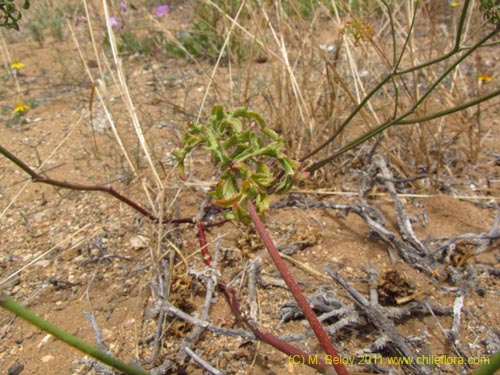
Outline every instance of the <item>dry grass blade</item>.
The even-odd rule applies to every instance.
[[[91,121],[91,128],[95,145],[97,147],[95,140],[95,130],[92,122],[93,112],[92,114],[93,106],[93,93],[95,92],[101,104],[107,119],[110,125],[116,140],[120,148],[120,149],[127,161],[128,165],[134,174],[137,175],[137,171],[132,162],[128,152],[125,147],[122,139],[117,129],[104,95],[105,91],[106,91],[101,79],[95,80],[84,57],[80,44],[75,34],[74,29],[70,22],[66,21],[71,34],[72,38],[76,46],[82,63],[85,68],[85,70],[92,83],[91,94],[89,105],[89,113]],[[91,22],[89,19],[89,30],[91,30]],[[96,48],[94,39],[93,41],[93,47]],[[100,61],[98,56],[96,55],[97,61]]]
[[[113,29],[111,23],[107,2],[103,0],[103,6],[107,30],[114,61],[116,68],[121,89],[124,96],[124,101],[126,106],[137,136],[145,156],[149,164],[151,172],[153,175],[158,188],[162,187],[162,181],[156,169],[155,163],[153,161],[147,144],[144,135],[131,95],[123,70],[121,59],[119,58]]]

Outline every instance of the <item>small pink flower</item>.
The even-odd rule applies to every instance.
[[[127,10],[127,9],[126,5],[124,1],[120,1],[120,8],[122,12],[126,12]]]
[[[121,21],[118,20],[115,16],[111,16],[110,18],[109,16],[109,21],[113,29],[118,30],[120,30],[121,29],[123,25],[122,25]]]
[[[157,16],[164,16],[168,14],[169,12],[169,6],[166,4],[162,5],[161,5],[156,8],[155,12]]]

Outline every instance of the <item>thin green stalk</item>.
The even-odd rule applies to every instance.
[[[300,161],[303,162],[316,154],[335,140],[364,106],[387,82],[395,77],[404,75],[448,59],[462,50],[461,45],[461,41],[462,35],[470,0],[466,0],[464,4],[458,25],[454,48],[451,51],[437,58],[416,66],[402,70],[398,70],[412,31],[415,23],[416,15],[416,9],[413,15],[409,31],[404,44],[399,58],[392,71],[385,77],[369,92],[331,136],[318,147],[301,158]],[[433,84],[415,104],[412,109],[405,114],[399,117],[398,121],[403,119],[413,113],[416,109],[423,101],[452,70],[471,53],[478,48],[499,31],[499,29],[494,30],[479,42],[467,49],[468,51],[457,60],[444,74],[437,80]],[[392,120],[390,123],[386,123],[375,129],[374,133],[370,132],[352,142],[341,150],[335,153],[329,157],[310,166],[307,170],[311,172],[318,169],[331,161],[341,154],[357,146],[384,130],[393,125]],[[393,46],[393,54],[397,47]],[[395,113],[398,111],[396,107]]]
[[[404,125],[404,119],[413,114],[422,103],[446,77],[454,69],[467,57],[484,43],[500,31],[500,29],[495,29],[484,37],[471,48],[461,56],[447,69],[441,75],[427,90],[412,107],[412,108],[398,118],[393,119],[378,126],[372,130],[359,137],[338,151],[326,158],[315,163],[307,168],[306,171],[313,172],[318,169],[329,163],[344,153],[354,148],[367,141],[376,135],[394,125]],[[468,107],[474,105],[498,95],[498,90],[471,101],[462,106]],[[373,91],[360,103],[364,105]],[[446,115],[444,111],[439,113],[439,117]],[[460,110],[453,107],[450,113]],[[393,75],[390,75],[381,82],[385,82]],[[408,120],[408,125],[415,122],[412,120]],[[354,111],[360,111],[359,105]],[[383,85],[379,84],[375,89],[379,88]],[[431,117],[438,114],[434,114],[425,117]],[[353,116],[348,117],[349,122]],[[343,126],[347,125],[346,121]]]
[[[500,352],[498,352],[491,357],[490,356],[489,363],[483,365],[477,370],[472,374],[474,375],[491,375],[495,374],[496,371],[500,369]]]
[[[337,129],[332,136],[315,149],[298,160],[301,162],[305,161],[320,151],[335,140],[337,137],[345,128],[355,116],[364,106],[379,89],[383,87],[391,78],[393,74],[389,74],[380,81],[365,97],[359,104],[351,113],[347,118]]]
[[[466,21],[468,9],[470,4],[470,0],[465,0],[458,25],[456,37],[454,50],[456,50],[460,49],[461,42],[461,38],[463,33],[463,29]]]
[[[392,125],[407,125],[419,123],[432,120],[441,117],[454,113],[479,104],[496,96],[500,95],[500,89],[491,92],[475,99],[465,103],[446,110],[445,110],[421,117],[407,120],[398,121]]]
[[[474,47],[464,53],[452,64],[443,72],[439,78],[435,80],[435,81],[427,90],[418,100],[413,106],[405,117],[416,111],[419,105],[424,101],[426,97],[430,95],[435,89],[455,68],[472,53],[489,39],[500,31],[496,29],[484,37],[478,42],[474,46]]]
[[[388,3],[384,0],[380,1],[382,2],[386,8],[390,23],[392,40],[393,59],[392,64],[392,70],[394,71],[399,64],[404,53],[405,48],[408,42],[411,31],[415,17],[413,17],[412,24],[409,31],[402,50],[399,60],[397,58],[397,48],[396,33],[393,16],[391,9]],[[391,79],[393,87],[395,91],[394,100],[394,107],[393,118],[397,117],[397,113],[399,105],[399,88],[393,75]],[[416,13],[414,11],[414,16]]]
[[[413,13],[412,18],[409,29],[408,28],[408,33],[403,44],[399,58],[395,64],[394,65],[395,72],[397,70],[400,65],[404,55],[406,49],[410,41],[411,36],[415,25],[417,11],[415,10]]]
[[[461,40],[463,29],[465,22],[466,18],[466,14],[469,6],[470,0],[466,0],[464,4],[459,22],[457,29],[455,44],[452,50],[445,54],[441,56],[426,62],[419,65],[408,68],[404,70],[397,71],[397,75],[406,74],[432,65],[445,60],[449,58],[462,50],[461,44]]]
[[[410,37],[415,24],[416,16],[416,10],[413,15],[408,34],[403,45],[401,53],[398,60],[394,65],[391,72],[384,77],[363,99],[330,137],[315,149],[310,152],[301,158],[299,161],[302,162],[308,159],[316,154],[331,143],[338,137],[351,121],[372,97],[374,95],[390,80],[394,81],[394,77],[400,74],[396,72],[402,59]],[[396,55],[396,46],[395,37],[393,34],[393,50],[394,58]],[[394,86],[397,92],[397,87],[394,82]],[[390,19],[392,24],[393,20],[391,15]],[[395,114],[397,111],[397,105],[396,103]]]
[[[389,19],[391,31],[393,52],[393,66],[395,66],[397,62],[397,52],[396,33],[394,23],[393,15],[391,11],[391,9],[387,2],[384,0],[380,1],[383,3],[387,10],[387,12]]]
[[[4,308],[25,320],[31,324],[50,334],[58,339],[105,364],[126,374],[133,375],[149,375],[148,373],[140,369],[127,364],[95,348],[74,336],[48,322],[16,302],[11,298],[7,296],[0,297],[0,306]]]

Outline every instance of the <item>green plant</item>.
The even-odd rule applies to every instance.
[[[22,13],[18,9],[16,4],[14,0],[0,0],[0,13],[1,11],[0,20],[0,27],[11,28],[19,31],[19,26],[18,22],[22,17]],[[22,8],[26,10],[30,7],[30,0],[24,0]]]
[[[39,328],[65,343],[71,346],[111,367],[130,375],[149,375],[145,371],[127,364],[95,348],[65,331],[53,325],[48,322],[24,307],[20,305],[8,296],[2,295],[0,298],[0,306],[25,320],[31,324]]]
[[[200,1],[194,1],[194,21],[192,27],[178,31],[175,36],[176,40],[163,43],[163,47],[166,53],[174,57],[178,57],[185,58],[189,55],[198,58],[208,58],[214,61],[219,55],[227,37],[228,39],[226,49],[222,52],[222,57],[237,61],[244,61],[250,54],[250,49],[242,31],[237,28],[229,32],[230,29],[227,17],[235,17],[238,13],[240,18],[244,18],[245,8],[241,8],[241,12],[239,13],[241,2],[230,0],[218,0],[210,3]]]
[[[490,358],[489,363],[485,364],[478,369],[472,374],[474,375],[492,375],[496,373],[500,368],[500,352],[497,352]]]
[[[119,40],[117,43],[118,51],[121,53],[138,53],[144,55],[152,55],[154,48],[155,43],[153,38],[146,35],[141,38],[139,38],[130,31],[126,30],[120,31]]]
[[[56,8],[50,18],[46,19],[46,26],[50,31],[51,35],[59,41],[63,41],[64,37],[63,29],[66,21],[62,8]]]
[[[282,0],[281,5],[286,13],[290,16],[297,16],[302,18],[306,20],[310,20],[314,18],[315,14],[319,11],[321,12],[322,8],[326,8],[328,12],[326,15],[329,16],[334,14],[334,9],[330,1],[320,0]]]
[[[27,123],[27,121],[25,117],[21,113],[17,112],[18,113],[15,113],[8,119],[6,123],[7,127],[13,127],[18,125],[22,125],[26,123]]]
[[[311,325],[326,353],[333,358],[340,359],[338,354],[308,302],[302,294],[297,284],[283,262],[276,247],[270,238],[251,200],[247,201],[249,214],[277,266],[286,282]],[[109,186],[76,184],[52,179],[41,175],[35,171],[9,151],[0,145],[0,153],[28,174],[34,182],[39,182],[61,188],[82,191],[99,191],[108,193],[131,207],[155,223],[196,223],[196,219],[186,218],[165,220],[156,216],[138,204],[118,192]],[[142,374],[141,370],[129,369],[122,363],[114,358],[110,357],[91,347],[75,337],[43,320],[8,297],[0,297],[0,306],[12,312],[38,327],[54,335],[70,345],[109,365],[133,375]],[[233,289],[221,281],[217,285],[225,294],[229,300],[232,310],[260,340],[264,341],[287,354],[307,358],[308,354],[287,343],[271,334],[260,331],[246,316],[241,313],[238,302]],[[204,262],[210,266],[211,262],[204,233],[203,223],[197,223]],[[331,363],[327,364],[323,359],[316,363],[307,364],[324,373],[331,373]],[[339,359],[332,364],[339,375],[348,375],[348,371]],[[242,117],[253,118],[258,120],[259,116],[246,110],[241,109],[236,112]],[[260,123],[262,132],[268,132],[264,125]],[[270,137],[274,139],[276,138],[271,132]],[[276,158],[272,152],[271,158]],[[286,163],[293,164],[292,160]]]
[[[33,39],[37,42],[40,47],[44,46],[43,45],[44,40],[43,27],[39,22],[35,21],[28,23],[28,28],[31,35]]]
[[[47,35],[50,35],[58,41],[63,41],[66,34],[64,32],[64,28],[66,21],[66,15],[71,14],[77,14],[81,12],[82,5],[79,3],[52,3],[45,0],[41,0],[33,3],[33,8],[26,18],[26,26],[32,38],[42,47]]]
[[[392,117],[369,130],[340,148],[328,156],[321,159],[308,166],[306,170],[311,173],[332,162],[340,156],[371,139],[390,128],[398,126],[405,126],[423,123],[464,110],[500,95],[500,89],[494,90],[483,95],[469,100],[456,105],[427,115],[414,116],[424,105],[427,98],[437,91],[438,87],[455,71],[459,64],[474,52],[488,43],[496,35],[500,32],[500,28],[496,27],[470,46],[464,47],[462,38],[466,20],[469,13],[471,2],[467,0],[463,6],[458,25],[453,48],[448,52],[426,62],[404,69],[400,68],[407,49],[410,43],[411,32],[409,32],[402,47],[398,51],[398,45],[394,38],[392,47],[392,61],[385,62],[390,66],[390,70],[364,97],[355,108],[335,130],[329,138],[299,160],[303,163],[331,144],[344,132],[355,116],[359,114],[366,105],[387,84],[393,85],[395,98]],[[444,61],[448,63],[441,73],[435,76],[423,92],[413,99],[413,103],[402,112],[400,106],[400,97],[403,91],[398,89],[396,79],[403,79],[403,76],[420,72],[429,67],[434,66]],[[395,37],[394,21],[392,14],[389,12],[393,38]],[[373,40],[366,33],[362,33],[358,41],[366,37],[369,42],[374,44]],[[410,31],[412,31],[415,24],[416,10],[410,23]],[[339,75],[334,66],[332,73]],[[382,2],[389,8],[388,2]]]
[[[8,117],[6,124],[8,127],[12,127],[12,126],[25,124],[27,121],[25,117],[25,114],[28,110],[37,106],[37,102],[36,99],[29,99],[26,104],[22,101],[18,101],[18,102],[15,108],[4,106],[2,109],[2,114]]]
[[[187,131],[183,134],[181,148],[174,153],[178,161],[178,166],[181,178],[186,179],[184,162],[187,155],[199,145],[211,153],[213,165],[220,168],[219,181],[211,194],[216,204],[225,208],[232,208],[233,213],[229,218],[247,223],[249,217],[253,222],[257,231],[289,289],[304,313],[326,354],[334,358],[340,357],[309,303],[304,296],[294,278],[288,269],[277,248],[271,239],[260,217],[269,207],[270,201],[269,192],[285,193],[293,186],[293,178],[299,163],[286,157],[283,152],[283,139],[266,126],[260,115],[241,107],[231,112],[225,112],[222,106],[217,106],[212,109],[208,124],[198,124],[190,123]],[[271,336],[262,336],[264,340],[286,353],[290,353],[290,348],[278,340],[274,340]],[[211,260],[207,252],[203,227],[199,226],[201,244],[205,262],[210,265]],[[346,367],[335,361],[333,365],[338,375],[348,375]],[[253,120],[257,125],[243,127],[241,119]],[[277,163],[281,170],[274,174],[269,166]],[[231,304],[236,312],[241,316],[234,300]],[[221,288],[228,294],[227,286],[222,283]],[[321,368],[327,373],[328,368]],[[235,297],[228,296],[231,301]]]
[[[215,59],[223,43],[222,37],[216,33],[215,29],[206,22],[199,21],[195,23],[191,29],[179,31],[176,36],[177,42],[167,42],[162,45],[166,53],[174,57],[179,57],[184,58],[187,56],[186,52],[195,57],[209,57]]]
[[[479,9],[483,14],[484,19],[500,28],[500,0],[481,0]]]
[[[31,99],[27,99],[26,103],[27,105],[30,109],[34,109],[34,108],[38,107],[38,102],[36,98],[29,98]]]
[[[248,219],[247,201],[251,200],[256,202],[257,211],[261,214],[267,210],[270,204],[269,189],[274,185],[274,192],[281,194],[286,192],[292,187],[294,174],[299,164],[284,155],[284,139],[267,127],[260,115],[245,108],[239,108],[232,112],[225,112],[222,106],[217,106],[212,109],[208,124],[198,124],[190,123],[188,129],[182,137],[181,149],[173,153],[178,160],[181,177],[185,179],[185,169],[184,164],[186,156],[196,147],[201,146],[206,150],[210,151],[214,165],[220,167],[221,173],[219,181],[212,195],[216,204],[226,208],[231,208],[233,213],[231,217],[240,220]],[[256,124],[256,130],[243,127],[241,119],[253,120]],[[271,169],[277,167],[276,161],[279,167],[278,172]]]

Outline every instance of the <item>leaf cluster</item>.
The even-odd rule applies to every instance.
[[[500,0],[481,0],[479,9],[483,15],[484,19],[493,24],[497,26],[497,28],[500,27]]]
[[[373,27],[369,23],[363,22],[359,20],[354,18],[354,19],[346,23],[346,25],[341,32],[347,33],[351,33],[354,38],[354,44],[355,46],[359,45],[360,41],[368,41],[373,36],[374,32]]]
[[[22,17],[22,13],[18,10],[14,0],[0,0],[0,26],[2,27],[14,29],[19,31],[19,26],[18,22]],[[25,9],[29,9],[30,5],[30,0],[24,0],[22,8]]]
[[[213,165],[220,167],[220,177],[215,189],[211,194],[217,204],[223,207],[232,209],[232,213],[227,218],[248,221],[248,214],[247,203],[249,199],[255,202],[256,210],[260,215],[269,208],[270,201],[269,194],[271,190],[279,194],[285,193],[292,187],[294,174],[298,166],[297,162],[286,157],[283,151],[284,145],[284,139],[267,126],[260,115],[245,108],[239,108],[231,112],[225,112],[222,106],[217,106],[212,108],[211,114],[207,124],[198,124],[190,123],[188,129],[183,135],[180,149],[173,153],[177,159],[181,178],[185,179],[185,157],[195,148],[201,146],[211,153]],[[246,120],[255,128],[243,127],[242,120]]]

